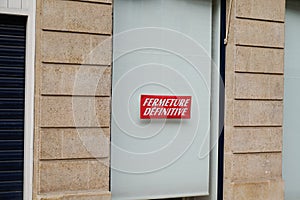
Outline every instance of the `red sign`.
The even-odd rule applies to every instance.
[[[172,119],[190,119],[191,105],[191,96],[174,96],[152,95],[141,95],[140,104],[140,118],[143,119],[165,119],[163,118]]]

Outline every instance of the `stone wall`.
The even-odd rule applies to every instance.
[[[111,46],[112,24],[112,0],[37,0],[36,56],[35,77],[36,84],[35,93],[34,180],[33,199],[56,200],[105,200],[110,199],[109,184],[110,99],[111,95],[111,63],[112,51]]]
[[[282,135],[283,113],[283,89],[284,55],[284,26],[285,4],[285,0],[232,0],[232,6],[230,9],[230,0],[227,0],[227,17],[231,8],[231,13],[230,20],[226,22],[229,27],[228,43],[226,47],[226,71],[225,102],[225,155],[224,178],[224,200],[275,200],[284,199],[283,194],[282,167]]]
[[[34,177],[34,184],[33,199],[55,200],[94,200],[105,200],[110,199],[109,185],[109,155],[111,78],[111,70],[112,0],[37,0],[36,70],[35,108]],[[230,8],[230,0],[227,0],[227,13],[231,9],[228,43],[226,47],[225,132],[224,200],[269,200],[283,199],[282,162],[281,163],[282,141],[283,94],[284,24],[285,0],[232,0],[232,8]]]

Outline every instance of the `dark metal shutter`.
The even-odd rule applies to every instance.
[[[24,139],[24,101],[25,79],[25,61],[26,17],[5,15],[0,15],[0,200],[16,200],[23,199],[23,187]]]

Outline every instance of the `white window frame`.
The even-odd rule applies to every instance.
[[[36,7],[36,0],[31,0],[26,3],[28,3],[28,9],[20,9],[0,8],[0,13],[3,14],[25,16],[27,16],[26,37],[26,45],[25,68],[25,98],[24,135],[24,171],[23,184],[24,182],[23,191],[23,198],[27,200],[32,200],[33,184],[33,147],[34,125],[34,93],[35,67],[35,29]]]

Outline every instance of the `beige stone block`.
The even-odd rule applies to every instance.
[[[76,195],[63,197],[62,200],[111,200],[111,195],[109,194],[95,195],[92,194],[88,195]]]
[[[108,127],[110,124],[110,97],[82,97],[46,96],[42,96],[40,102],[41,100],[41,105],[40,110],[41,120],[40,125],[42,127]]]
[[[86,191],[85,193],[81,192],[76,192],[75,194],[71,194],[61,193],[53,195],[40,195],[38,199],[41,200],[111,200],[111,193],[109,192],[102,192]]]
[[[236,16],[239,17],[246,18],[259,19],[268,20],[279,21],[284,22],[285,16],[285,0],[236,0]]]
[[[225,126],[229,125],[227,126],[233,125],[234,120],[233,113],[234,109],[234,105],[235,101],[232,99],[230,99],[226,94],[225,97],[225,107],[224,120]]]
[[[97,160],[93,161],[90,161],[89,164],[89,189],[93,190],[99,190],[108,191],[109,189],[109,182],[110,184],[109,177],[109,169],[110,164],[108,160]]]
[[[242,127],[244,128],[234,128],[232,139],[232,151],[235,153],[241,153],[264,152],[281,152],[282,150],[282,128],[280,127],[263,127],[255,128],[257,127],[250,128],[246,128]]]
[[[42,29],[53,30],[69,31],[90,33],[107,34],[112,34],[112,6],[108,4],[95,4],[76,1],[45,0],[43,1],[42,24]]]
[[[225,125],[224,128],[224,152],[227,153],[231,153],[232,151],[232,141],[233,129],[232,125]]]
[[[234,97],[235,80],[235,74],[233,69],[232,71],[230,71],[226,72],[225,86],[225,90],[226,98],[233,99]]]
[[[250,154],[233,154],[232,159],[232,180],[236,181],[241,180],[245,180],[266,179],[277,179],[281,178],[282,174],[282,160],[281,158],[282,154],[280,153],[252,153]]]
[[[235,29],[235,44],[240,45],[247,45],[265,47],[273,47],[284,48],[284,23],[269,22],[263,21],[248,20],[242,19],[238,19],[236,20]]]
[[[62,32],[54,32],[42,31],[42,41],[41,56],[43,62],[58,63],[83,64],[111,65],[112,50],[111,45],[111,37],[107,36],[86,34],[82,34]]]
[[[233,190],[233,199],[231,200],[270,200],[269,197],[269,185],[267,180],[266,182],[238,183],[234,183]]]
[[[225,105],[224,122],[224,152],[229,153],[227,152],[231,152],[231,145],[233,129],[233,121],[234,117],[233,113],[234,105],[234,101],[229,99],[226,94],[225,97]]]
[[[283,191],[284,191],[283,187],[283,183],[280,179],[278,180],[271,180],[251,182],[237,182],[233,183],[233,200],[282,200],[284,199],[284,195]]]
[[[232,38],[232,41],[232,42],[227,44],[226,47],[226,66],[225,70],[226,76],[227,79],[227,74],[229,73],[233,73],[234,72],[235,60],[236,54],[235,56],[236,48],[237,48],[234,43]],[[234,30],[229,34],[232,37],[234,36],[233,32]],[[226,79],[225,79],[226,82],[228,80]],[[233,25],[232,23],[231,26]]]
[[[223,182],[223,200],[233,200],[233,185],[231,181],[227,179],[224,179]]]
[[[63,135],[62,148],[62,157],[65,158],[102,158],[109,157],[110,146],[109,129],[107,128],[99,128],[89,129],[83,128],[85,129],[77,128],[79,129],[69,131],[65,131]]]
[[[281,180],[277,180],[275,181],[270,181],[269,192],[269,200],[284,200],[284,182]]]
[[[40,159],[60,159],[83,158],[100,158],[109,157],[109,143],[110,145],[109,136],[109,128],[90,128],[64,129],[50,128],[52,129],[43,128],[40,137],[41,144]]]
[[[232,177],[232,153],[224,153],[224,179],[231,179]]]
[[[276,73],[283,74],[284,62],[284,49],[261,48],[255,47],[247,47],[238,46],[236,49],[235,70],[241,72],[250,72],[271,73]]]
[[[39,192],[41,193],[69,191],[88,190],[89,184],[89,161],[46,161],[48,162],[42,161],[39,164],[40,173],[39,176]]]
[[[78,65],[59,65],[43,64],[42,67],[42,78],[41,93],[48,95],[82,95],[105,96],[111,96],[111,69],[110,67]]]
[[[283,90],[284,82],[283,75],[274,75],[258,74],[236,73],[235,76],[235,98],[238,99],[261,99],[278,100],[282,100],[284,94]]]
[[[89,2],[102,3],[106,3],[111,4],[112,2],[112,0],[77,0],[80,1]]]
[[[283,122],[283,102],[281,101],[261,101],[241,100],[235,100],[234,105],[234,126],[281,126]]]
[[[62,140],[63,134],[62,136],[61,131],[53,129],[42,129],[40,132],[40,159],[57,159],[62,158]]]

